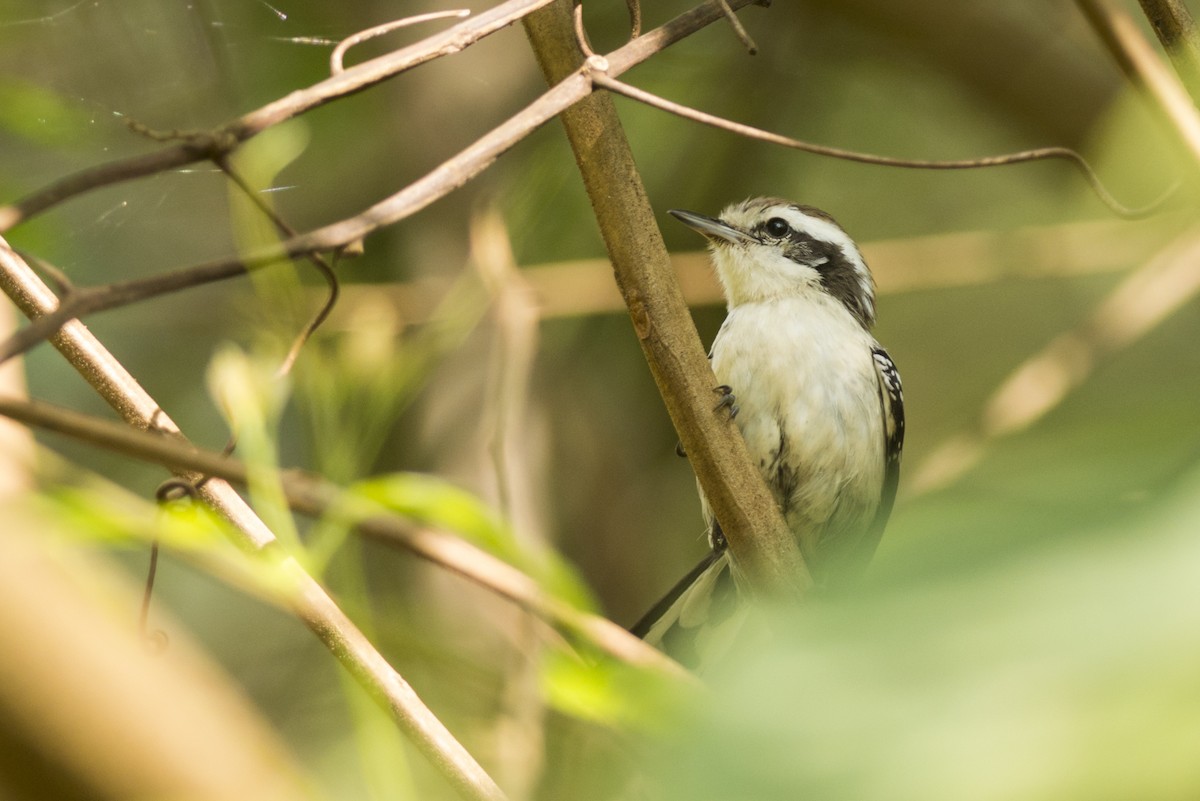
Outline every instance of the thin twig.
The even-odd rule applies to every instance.
[[[60,301],[56,299],[28,325],[0,345],[0,363],[25,352],[38,343],[52,337],[66,322],[100,311],[129,305],[139,301],[245,274],[250,269],[255,269],[283,260],[283,256],[273,253],[270,258],[264,258],[258,261],[246,256],[242,261],[230,259],[139,279],[86,288],[79,288],[66,294]],[[6,252],[14,257],[18,255],[5,245],[0,245],[0,253]]]
[[[328,317],[337,302],[340,292],[340,285],[333,267],[320,253],[308,253],[306,258],[326,281],[328,291],[324,302],[298,335],[293,340],[291,345],[276,371],[277,376],[282,377],[290,372],[304,345]],[[266,218],[270,220],[283,237],[296,237],[297,233],[245,180],[231,165],[228,158],[216,159],[217,165],[235,184]],[[335,253],[335,260],[339,254]]]
[[[626,0],[627,9],[629,14],[630,24],[630,39],[636,38],[641,35],[642,19],[642,14],[640,0]]]
[[[151,630],[149,624],[149,615],[156,579],[159,556],[159,542],[156,538],[150,544],[149,559],[139,617],[139,631],[140,635],[149,647],[156,651],[160,651],[166,647],[167,636],[165,632],[160,629]]]
[[[604,653],[628,663],[692,681],[691,674],[663,654],[610,621],[581,611],[544,593],[533,578],[462,539],[424,528],[416,528],[396,517],[383,515],[360,521],[357,526],[363,534],[399,546],[494,593],[561,630],[576,635]],[[240,486],[249,482],[246,464],[229,456],[198,448],[182,439],[141,431],[38,401],[0,396],[0,415],[172,469],[213,476]],[[319,518],[338,506],[343,490],[319,477],[297,471],[285,471],[278,476],[290,509],[305,515]]]
[[[460,9],[438,12],[433,12],[391,21],[356,33],[338,43],[331,55],[331,74],[336,75],[344,72],[343,60],[346,52],[351,48],[356,45],[399,29],[423,22],[454,17],[461,18],[468,17],[471,13],[469,9]]]
[[[583,5],[580,3],[574,6],[572,12],[575,41],[580,50],[586,58],[591,58],[597,55],[591,45],[583,20]]]
[[[728,20],[735,34],[746,49],[749,55],[756,55],[758,50],[756,45],[735,13],[726,0],[718,0],[720,6],[725,16]]]
[[[678,116],[747,137],[819,155],[878,166],[938,170],[958,170],[1016,164],[1042,160],[1057,159],[1070,161],[1078,168],[1099,199],[1116,214],[1124,218],[1141,218],[1158,210],[1179,186],[1174,186],[1151,204],[1137,208],[1126,207],[1114,198],[1088,163],[1078,152],[1065,147],[1047,147],[981,158],[957,160],[911,160],[864,153],[797,140],[768,131],[732,121],[679,104],[615,79],[610,74],[598,73],[592,77],[595,84],[632,99]]]
[[[412,45],[357,65],[307,88],[295,91],[231,122],[211,134],[195,137],[157,152],[123,159],[88,169],[62,179],[8,206],[0,207],[0,234],[35,214],[92,189],[158,173],[191,163],[227,154],[234,146],[273,126],[339,98],[357,93],[426,62],[459,52],[479,40],[509,25],[546,4],[552,0],[507,0],[499,5]]]
[[[420,179],[355,216],[248,253],[145,278],[79,290],[62,299],[60,307],[49,311],[0,345],[0,363],[28,350],[60,327],[65,321],[183,289],[223,280],[292,258],[316,252],[333,251],[358,242],[370,233],[409,217],[473,179],[524,137],[591,93],[596,68],[611,76],[618,75],[722,16],[715,0],[710,1],[633,40],[605,57],[593,56],[584,69],[573,72],[517,114]],[[748,5],[752,0],[735,0],[735,6]],[[348,75],[365,64],[342,73]]]

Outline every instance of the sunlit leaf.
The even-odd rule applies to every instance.
[[[399,473],[369,479],[351,486],[337,513],[359,517],[368,516],[382,509],[419,523],[459,534],[479,547],[521,569],[539,581],[544,590],[580,608],[592,608],[593,604],[584,584],[567,564],[549,550],[534,550],[518,541],[513,531],[493,510],[474,495],[436,476],[414,473]],[[356,500],[369,502],[364,506],[355,505]]]
[[[578,655],[560,650],[549,650],[543,659],[541,674],[542,691],[549,704],[559,711],[576,718],[614,727],[624,727],[645,731],[660,732],[676,721],[684,704],[700,701],[692,689],[650,673],[607,659],[580,659]]]

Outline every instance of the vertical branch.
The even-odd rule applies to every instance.
[[[725,414],[715,414],[713,389],[717,384],[676,279],[631,152],[609,95],[595,93],[561,114],[575,156],[640,343],[670,415],[750,591],[796,597],[812,583],[798,547],[746,449],[740,434]],[[576,46],[568,0],[560,0],[524,19],[526,30],[548,83],[555,84],[576,69],[584,59]],[[595,56],[588,64],[605,61]]]
[[[545,476],[538,475],[530,444],[530,381],[537,351],[540,322],[536,299],[517,266],[505,224],[498,210],[489,210],[474,219],[471,228],[471,259],[491,299],[491,351],[489,355],[486,397],[480,420],[497,507],[532,551],[543,547],[545,539],[538,509],[536,489],[545,485]],[[504,628],[514,647],[496,665],[503,672],[504,684],[492,730],[499,775],[516,796],[528,797],[544,767],[546,712],[541,690],[539,667],[545,647],[544,635],[533,618],[525,614],[511,615],[510,610],[496,610],[502,612],[492,623]]]
[[[1200,89],[1200,38],[1197,34],[1196,26],[1191,14],[1182,0],[1138,0],[1161,43],[1168,54],[1177,73],[1195,100]]]
[[[1132,17],[1106,0],[1075,0],[1082,12],[1131,82],[1146,94],[1158,116],[1164,120],[1167,129],[1192,163],[1193,170],[1200,168],[1200,115],[1185,88],[1164,64],[1148,41],[1140,33]]]

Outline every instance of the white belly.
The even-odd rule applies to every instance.
[[[884,441],[877,375],[871,352],[876,341],[834,299],[822,296],[781,299],[733,307],[712,346],[712,366],[720,382],[731,387],[740,410],[736,419],[755,463],[759,466],[811,566],[819,576],[824,553],[852,551],[872,521],[879,502],[884,470]]]

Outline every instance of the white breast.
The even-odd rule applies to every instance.
[[[827,541],[839,540],[837,550],[851,546],[868,528],[879,502],[884,470],[883,435],[877,375],[870,350],[876,343],[839,302],[823,293],[813,293],[733,306],[712,347],[712,366],[721,383],[731,386],[740,410],[736,419],[752,456],[779,503],[808,560],[819,570],[821,558],[813,559],[814,552],[827,550]]]

